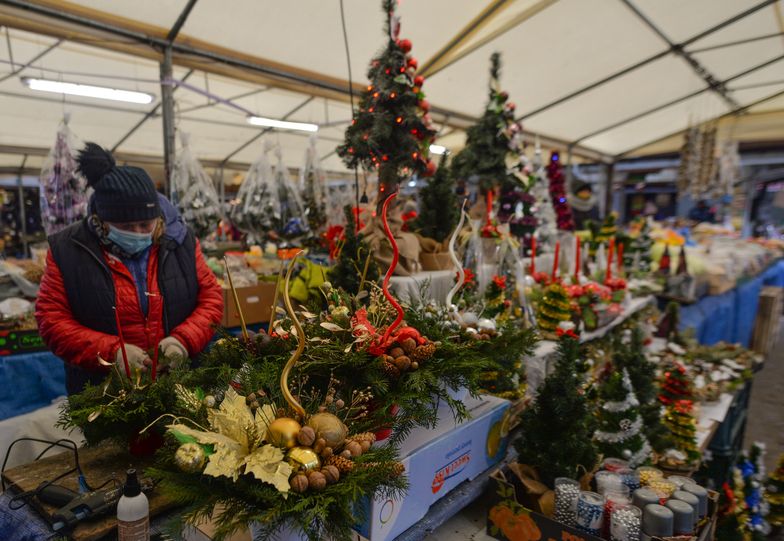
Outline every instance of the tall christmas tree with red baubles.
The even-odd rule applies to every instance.
[[[359,106],[350,125],[345,131],[345,142],[336,149],[348,167],[355,168],[362,166],[369,170],[378,170],[379,180],[379,206],[390,193],[395,192],[400,182],[415,173],[425,176],[431,176],[437,168],[429,156],[429,147],[435,135],[429,114],[429,105],[422,90],[424,78],[415,74],[419,62],[410,53],[413,46],[409,40],[399,38],[400,26],[399,17],[395,15],[397,0],[382,0],[386,23],[387,43],[382,52],[372,60],[367,74],[370,82],[360,98]]]
[[[690,378],[684,365],[676,361],[669,369],[665,371],[658,398],[661,403],[666,406],[675,401],[682,400],[693,400],[694,396],[694,389]]]
[[[567,199],[566,185],[566,181],[558,152],[553,152],[550,158],[550,162],[547,167],[547,174],[549,181],[549,189],[552,202],[556,215],[556,222],[558,230],[563,231],[573,231],[575,227],[572,211]]]

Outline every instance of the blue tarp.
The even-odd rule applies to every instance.
[[[784,259],[768,267],[766,271],[725,294],[705,297],[695,304],[681,308],[680,330],[693,328],[697,339],[701,343],[709,345],[722,341],[741,344],[748,347],[751,339],[761,288],[765,286],[773,286],[784,287]]]
[[[48,405],[56,398],[66,394],[65,383],[65,375],[62,361],[50,352],[37,352],[0,357],[0,420],[29,412]]]

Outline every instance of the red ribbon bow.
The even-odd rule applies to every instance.
[[[563,328],[559,327],[556,329],[556,333],[559,338],[565,336],[572,337],[570,338],[578,339],[579,337],[572,329],[564,330]]]

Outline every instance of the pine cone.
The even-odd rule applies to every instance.
[[[347,439],[360,442],[363,441],[369,441],[373,444],[376,440],[376,435],[371,432],[365,432],[352,435]]]
[[[361,467],[366,468],[384,468],[388,470],[391,476],[396,477],[402,475],[405,471],[405,467],[402,463],[398,462],[391,463],[387,462],[369,462],[361,464]]]
[[[354,462],[350,460],[337,455],[329,456],[325,461],[325,465],[331,465],[337,467],[341,474],[348,473],[352,471],[354,467]]]
[[[422,363],[433,356],[436,350],[435,344],[431,343],[426,343],[428,344],[418,346],[411,355],[412,360],[421,364]]]
[[[387,376],[393,379],[399,378],[401,374],[400,371],[394,364],[387,361],[382,361],[382,368]]]

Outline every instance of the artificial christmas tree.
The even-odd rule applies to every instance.
[[[556,221],[557,229],[561,231],[574,231],[575,226],[571,209],[567,199],[566,182],[558,152],[553,152],[550,157],[550,161],[547,167],[547,174],[549,182],[549,189],[551,198],[556,214]]]
[[[647,219],[641,218],[631,225],[636,229],[636,236],[632,235],[628,243],[628,247],[624,255],[624,264],[627,269],[631,269],[633,273],[639,276],[645,276],[650,272],[652,259],[651,252],[653,241],[650,236],[650,225]]]
[[[676,401],[681,400],[693,400],[694,396],[694,391],[692,382],[688,374],[685,366],[679,362],[675,362],[669,369],[665,371],[658,398],[660,403],[667,406]]]
[[[553,247],[557,239],[556,218],[549,190],[548,181],[541,154],[541,148],[537,139],[534,159],[532,163],[532,172],[529,182],[531,194],[535,201],[531,209],[532,214],[536,216],[538,222],[535,234],[540,252],[544,252]]]
[[[644,434],[644,425],[639,409],[640,404],[634,393],[627,369],[612,371],[608,377],[600,386],[598,392],[600,406],[597,413],[598,421],[598,427],[594,434],[594,438],[599,452],[608,457],[621,457],[628,460],[630,467],[636,467],[648,460],[651,453],[651,447]]]
[[[636,396],[640,404],[639,408],[644,427],[643,432],[655,451],[662,452],[667,448],[669,441],[666,427],[661,423],[661,406],[657,400],[658,388],[655,375],[656,365],[646,357],[643,331],[639,326],[635,326],[628,334],[617,334],[613,346],[613,364],[616,369],[627,371]]]
[[[765,500],[769,506],[768,522],[775,528],[781,528],[784,524],[784,452],[779,456],[776,469],[767,477]]]
[[[377,202],[379,210],[385,198],[396,191],[399,182],[413,174],[432,175],[435,171],[435,165],[429,158],[429,147],[435,135],[428,112],[430,107],[422,91],[424,77],[415,75],[417,60],[409,54],[412,45],[408,39],[399,39],[400,25],[399,19],[395,14],[397,0],[382,0],[388,41],[381,53],[372,60],[368,73],[370,83],[362,94],[358,108],[354,113],[354,118],[345,133],[345,142],[336,149],[349,168],[365,167],[370,170],[378,170],[379,180],[379,196]]]
[[[576,369],[579,347],[578,339],[565,333],[558,342],[557,360],[554,372],[546,377],[539,391],[536,401],[521,414],[521,426],[525,427],[515,445],[519,455],[519,462],[534,467],[543,481],[551,488],[556,477],[578,478],[594,469],[597,459],[597,453],[592,441],[594,419],[589,410],[587,398],[581,389],[581,382]]]
[[[491,62],[488,105],[478,123],[468,128],[465,147],[453,158],[452,172],[456,179],[465,181],[474,178],[478,181],[482,194],[500,187],[502,194],[513,190],[523,184],[516,175],[510,171],[508,164],[513,161],[517,164],[522,148],[522,126],[514,120],[515,104],[508,102],[509,94],[500,90],[500,53],[492,53]]]
[[[325,175],[321,168],[316,146],[316,135],[310,137],[309,145],[305,153],[305,162],[301,173],[300,184],[304,209],[310,234],[309,244],[318,246],[321,233],[326,230],[327,226],[325,182]]]
[[[275,151],[277,160],[274,170],[274,188],[278,193],[280,208],[280,226],[275,233],[282,238],[290,240],[298,238],[309,231],[304,205],[283,161],[281,147],[277,144]]]
[[[251,165],[238,191],[230,211],[231,221],[242,231],[246,233],[248,244],[258,243],[263,241],[269,234],[279,229],[281,225],[280,196],[275,184],[273,169],[268,154],[274,145],[268,141],[264,145],[264,151]]]
[[[655,336],[660,338],[664,338],[670,341],[679,341],[678,330],[680,315],[680,306],[677,302],[671,301],[666,305],[664,314],[660,320],[656,329]]]
[[[197,237],[203,238],[213,232],[221,218],[222,208],[219,196],[212,180],[192,153],[190,147],[190,135],[184,132],[180,132],[180,138],[182,147],[178,154],[171,181],[176,195],[173,199],[176,203],[184,220],[193,230]]]
[[[346,225],[344,229],[342,243],[335,264],[329,271],[327,276],[333,287],[342,289],[353,295],[358,293],[363,282],[377,281],[379,274],[378,268],[369,248],[363,238],[362,233],[357,232],[355,215],[351,207],[346,205],[345,210]]]
[[[552,337],[556,332],[560,323],[571,319],[571,307],[568,293],[560,283],[554,282],[546,287],[537,310],[537,321],[539,328],[546,337]]]
[[[448,158],[445,153],[441,159],[436,173],[422,188],[419,193],[419,213],[408,228],[424,237],[432,239],[443,244],[451,235],[460,217],[460,211],[458,204],[454,179],[450,177],[447,165]]]
[[[682,399],[671,401],[667,407],[663,420],[664,424],[670,432],[670,437],[673,448],[684,453],[689,462],[694,462],[700,459],[701,454],[697,446],[697,440],[696,436],[697,422],[694,415],[692,400]]]
[[[85,217],[87,212],[87,186],[84,177],[77,172],[77,165],[74,155],[76,140],[68,126],[68,119],[66,116],[56,135],[56,140],[47,157],[42,168],[40,178],[41,194],[40,198],[41,218],[46,234],[51,235]]]

